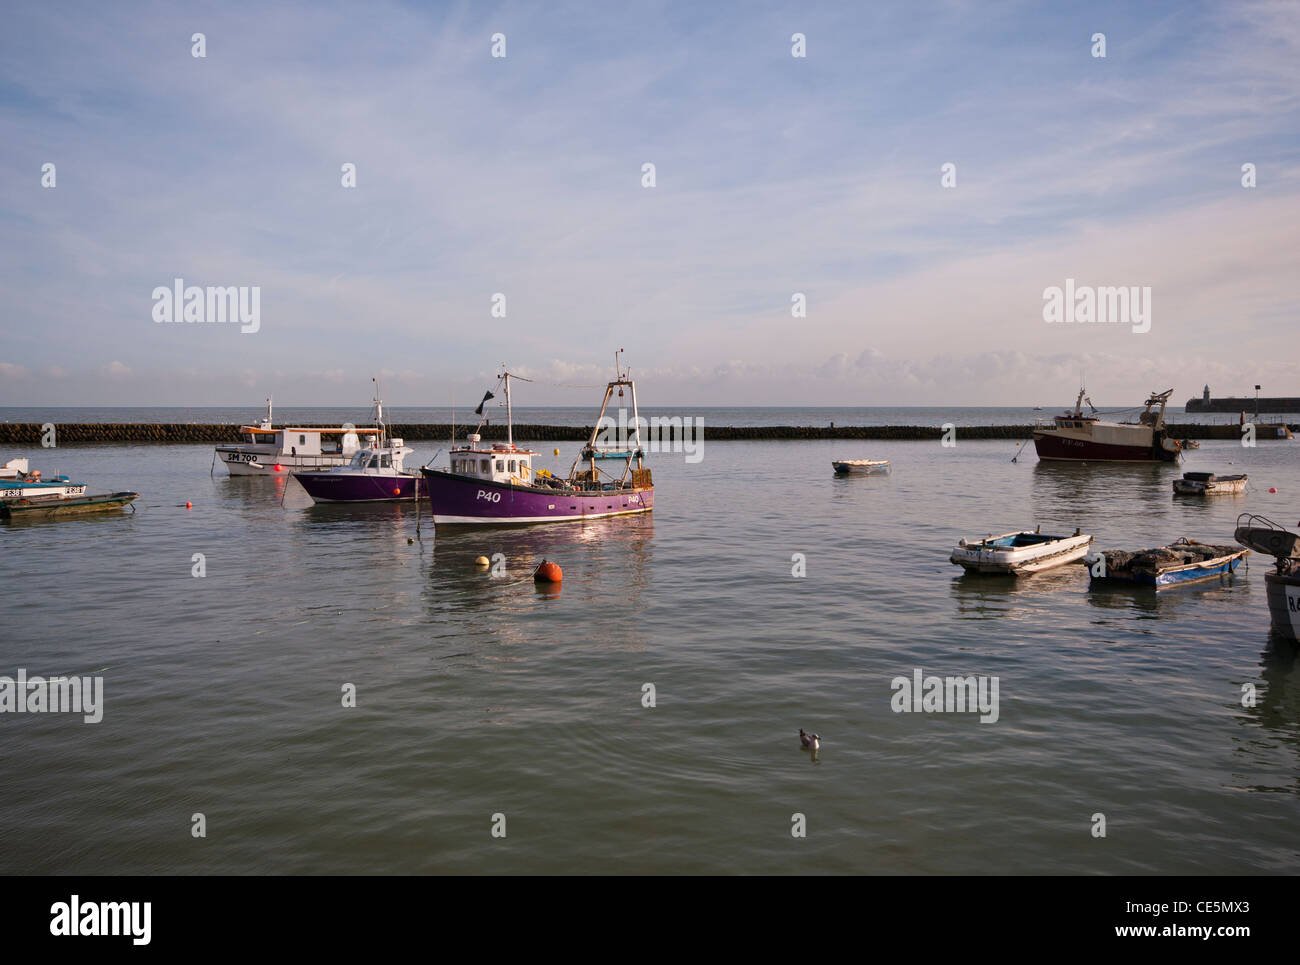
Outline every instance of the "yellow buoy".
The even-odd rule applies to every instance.
[[[553,453],[556,457],[560,455],[560,451],[558,448],[554,448],[556,449],[553,449]]]
[[[480,556],[475,559],[475,564],[480,567],[486,567],[490,565],[490,560],[485,556]]]

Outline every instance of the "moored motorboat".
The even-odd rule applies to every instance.
[[[350,425],[336,427],[274,427],[272,402],[267,398],[267,415],[258,426],[246,425],[240,427],[241,443],[220,445],[215,448],[216,458],[223,463],[231,476],[257,475],[266,476],[280,476],[297,471],[310,471],[347,466],[358,449],[376,446],[379,436],[378,427],[357,428]]]
[[[1015,575],[1030,574],[1079,560],[1086,555],[1094,537],[1077,529],[1074,534],[1067,536],[1042,534],[1039,528],[1034,531],[1019,531],[973,540],[961,539],[950,556],[950,562],[963,567],[969,572],[1010,574]]]
[[[1129,583],[1160,588],[1205,580],[1233,573],[1248,552],[1231,546],[1208,544],[1182,538],[1171,544],[1146,550],[1132,551],[1106,550],[1087,557],[1092,583]]]
[[[886,460],[874,460],[857,459],[853,460],[833,460],[832,463],[835,473],[840,475],[885,473],[890,471],[890,462]]]
[[[1253,514],[1243,514],[1238,517],[1234,537],[1238,543],[1257,553],[1272,556],[1275,562],[1274,571],[1265,574],[1266,597],[1273,628],[1280,636],[1293,642],[1300,642],[1300,535],[1289,531],[1266,517]]]
[[[0,469],[0,500],[8,500],[24,498],[57,497],[73,497],[85,495],[86,485],[79,483],[73,483],[65,474],[43,479],[39,470],[30,470],[27,458],[16,458],[8,461]]]
[[[30,470],[28,459],[16,458],[8,461],[0,468],[0,519],[10,520],[79,515],[120,509],[138,498],[139,493],[127,492],[87,495],[85,483],[72,483],[68,476],[60,475],[43,480],[39,471]]]
[[[1186,472],[1181,479],[1172,481],[1173,492],[1177,495],[1192,495],[1199,496],[1229,494],[1239,494],[1245,491],[1248,478],[1246,474],[1224,476],[1203,472]]]
[[[1086,390],[1081,388],[1074,409],[1054,417],[1051,423],[1037,425],[1033,434],[1037,454],[1041,460],[1128,462],[1175,462],[1180,458],[1181,446],[1179,441],[1169,436],[1164,421],[1166,407],[1173,390],[1150,394],[1136,424],[1104,421],[1096,417],[1097,410],[1085,396]],[[1085,415],[1082,407],[1086,400],[1093,414]]]
[[[400,501],[427,497],[426,483],[419,472],[404,468],[404,458],[415,450],[405,446],[402,439],[388,437],[383,415],[383,404],[376,385],[376,420],[379,436],[376,446],[358,450],[346,466],[318,471],[294,471],[292,475],[316,502],[371,502]]]
[[[510,380],[521,377],[503,372],[508,431],[506,444],[484,444],[477,429],[466,437],[466,444],[449,450],[449,469],[422,466],[435,525],[509,525],[584,520],[652,512],[654,495],[651,470],[644,466],[635,385],[626,372],[616,372],[616,379],[608,382],[599,415],[589,439],[564,479],[534,467],[531,460],[540,453],[513,444]],[[631,437],[609,446],[597,443],[607,408],[616,389],[621,397],[624,387],[630,391],[633,415]],[[475,412],[483,416],[483,402]]]

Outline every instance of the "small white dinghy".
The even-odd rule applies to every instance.
[[[888,460],[882,460],[878,461],[858,459],[859,460],[832,460],[835,473],[840,475],[880,473],[889,472],[890,464]]]
[[[1016,575],[1033,573],[1079,560],[1086,555],[1094,537],[1077,531],[1069,536],[1041,534],[1041,527],[1032,532],[1026,531],[1013,532],[971,541],[960,539],[949,560],[971,572],[1011,574]]]
[[[1176,495],[1196,495],[1200,496],[1226,494],[1239,494],[1244,492],[1248,479],[1246,474],[1222,476],[1212,473],[1198,472],[1186,472],[1181,479],[1172,481],[1173,491]]]

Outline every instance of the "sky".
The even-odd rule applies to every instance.
[[[378,375],[390,405],[444,405],[478,398],[502,366],[538,381],[515,389],[518,405],[594,404],[621,348],[644,405],[1070,405],[1082,379],[1098,404],[1129,404],[1173,386],[1175,404],[1199,393],[1300,395],[1296,336],[1300,305],[1300,3],[832,3],[127,3],[6,3],[0,11],[0,405],[250,405],[365,405]],[[1045,322],[1045,289],[1075,285],[1150,288],[1150,325]],[[259,289],[258,326],[155,321],[155,290],[183,284]],[[344,186],[343,164],[355,165],[355,187]]]

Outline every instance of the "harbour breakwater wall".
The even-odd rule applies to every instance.
[[[1189,399],[1185,405],[1185,411],[1189,413],[1227,413],[1234,414],[1245,413],[1248,420],[1253,413],[1270,414],[1291,413],[1300,412],[1300,397],[1262,397],[1258,399],[1246,397],[1220,397],[1207,400],[1201,399]]]
[[[239,426],[222,424],[53,423],[55,446],[83,444],[216,444],[240,442]],[[936,426],[704,426],[702,437],[709,441],[834,440],[941,440],[946,430]],[[515,442],[587,441],[593,427],[532,425],[515,425],[513,435]],[[957,426],[954,431],[956,440],[1001,439],[1022,441],[1031,437],[1032,425]],[[40,447],[47,434],[44,423],[0,423],[0,447]],[[395,424],[388,427],[391,435],[411,442],[450,442],[452,427],[447,424]],[[1206,425],[1178,424],[1168,426],[1171,437],[1182,439],[1240,439],[1242,430],[1236,425]],[[486,442],[505,441],[505,426],[489,425],[478,430]],[[681,438],[682,427],[664,427],[664,441]],[[463,424],[456,426],[457,442],[463,442],[468,427]],[[1271,438],[1271,433],[1259,432],[1259,439]],[[299,428],[319,428],[323,426],[303,425]],[[1300,431],[1300,425],[1292,425],[1292,431]]]

